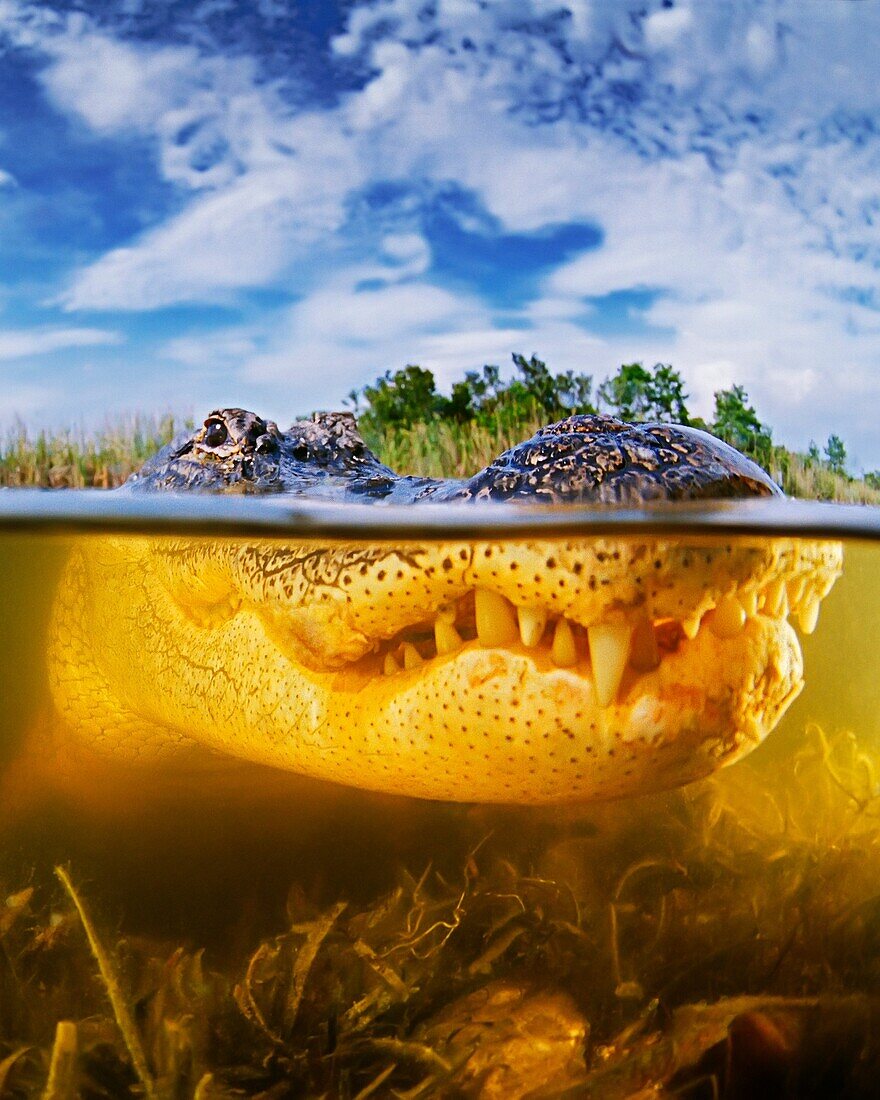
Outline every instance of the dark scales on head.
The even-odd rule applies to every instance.
[[[572,416],[540,429],[532,438],[505,452],[467,483],[468,495],[476,498],[533,500],[549,502],[574,501],[633,506],[650,501],[781,495],[781,491],[760,467],[715,437],[693,428],[667,424],[629,424],[607,415]]]
[[[195,433],[178,439],[158,453],[128,482],[128,488],[147,491],[276,492],[326,499],[386,500],[396,502],[505,499],[539,503],[592,503],[634,506],[653,501],[781,495],[781,491],[758,465],[710,434],[691,428],[667,424],[629,424],[607,415],[572,416],[541,429],[530,439],[516,445],[468,480],[438,480],[397,475],[364,444],[353,415],[345,412],[317,413],[281,432],[275,424],[243,409],[231,408],[213,411]]]

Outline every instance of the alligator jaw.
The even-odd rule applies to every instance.
[[[689,655],[699,634],[704,631],[735,647],[751,620],[762,623],[772,632],[791,615],[806,635],[812,633],[817,623],[821,598],[816,588],[799,579],[788,584],[777,578],[762,589],[750,585],[726,594],[713,607],[678,618],[651,619],[640,609],[630,609],[626,614],[614,609],[597,622],[586,625],[544,607],[517,606],[500,594],[484,588],[473,589],[457,600],[440,605],[431,621],[416,622],[389,639],[355,639],[351,645],[355,655],[351,662],[334,662],[334,669],[355,664],[360,675],[389,677],[395,683],[413,676],[425,676],[434,663],[454,660],[467,650],[482,649],[501,651],[531,662],[541,674],[562,668],[590,682],[593,704],[606,709],[616,702],[622,685],[628,691],[639,678],[653,673],[668,655],[680,651]],[[307,663],[316,671],[323,671],[320,664]]]

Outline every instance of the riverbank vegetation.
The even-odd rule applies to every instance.
[[[468,477],[508,447],[529,436],[542,425],[575,413],[607,412],[626,420],[675,422],[707,430],[749,455],[770,472],[789,495],[804,498],[880,504],[880,470],[856,478],[848,472],[846,447],[839,435],[831,434],[823,446],[812,441],[806,452],[795,452],[774,441],[772,428],[761,420],[742,385],[716,392],[712,418],[708,421],[690,414],[683,378],[672,365],[629,363],[594,386],[594,377],[570,371],[554,374],[540,358],[513,354],[514,374],[505,378],[497,365],[487,365],[454,382],[448,395],[439,392],[432,372],[414,364],[384,375],[370,385],[350,392],[344,403],[356,413],[366,441],[387,464],[401,471],[436,477]],[[115,487],[177,433],[194,427],[192,419],[170,416],[139,416],[120,420],[99,431],[33,432],[20,423],[0,438],[0,486],[62,488]]]

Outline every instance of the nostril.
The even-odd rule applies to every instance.
[[[262,454],[270,453],[277,450],[277,441],[270,435],[264,433],[258,437],[255,443],[255,452]]]

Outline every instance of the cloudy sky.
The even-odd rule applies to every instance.
[[[880,467],[880,4],[872,0],[570,0],[376,0],[334,3],[303,0],[0,0],[0,422],[19,414],[30,426],[92,425],[121,412],[174,410],[201,415],[217,405],[241,404],[283,422],[317,407],[338,407],[347,392],[411,361],[432,368],[443,385],[486,362],[508,363],[513,350],[603,378],[624,361],[670,362],[685,374],[693,411],[709,414],[714,390],[740,382],[779,440],[800,448],[835,431],[845,439],[855,469]]]

